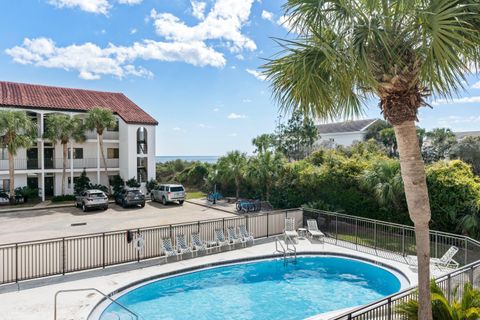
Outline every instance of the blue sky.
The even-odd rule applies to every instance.
[[[270,37],[286,37],[288,31],[281,24],[282,14],[281,1],[270,0],[17,0],[0,2],[0,10],[4,13],[0,22],[0,60],[1,80],[34,83],[120,92],[124,93],[159,121],[157,132],[157,155],[220,155],[232,149],[252,152],[251,139],[259,134],[273,131],[279,110],[271,98],[268,84],[255,74],[262,62],[280,49]],[[478,78],[470,77],[467,86],[468,90],[452,101],[435,101],[433,109],[421,109],[419,117],[421,126],[428,129],[447,126],[457,131],[480,130],[480,83]],[[364,117],[381,117],[376,103],[372,102],[366,110]]]

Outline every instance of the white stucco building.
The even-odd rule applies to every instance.
[[[317,126],[319,134],[319,138],[316,144],[319,145],[336,146],[334,145],[348,146],[352,145],[356,141],[363,141],[367,132],[368,127],[369,127],[379,120],[377,119],[367,119],[365,120],[359,120],[343,122],[323,124],[318,124]]]
[[[108,180],[118,174],[125,180],[135,177],[144,187],[146,181],[155,177],[155,132],[157,121],[149,115],[122,93],[105,92],[8,82],[0,82],[0,108],[6,109],[24,110],[37,125],[38,135],[36,142],[31,148],[20,150],[14,158],[15,172],[15,187],[29,186],[38,188],[42,198],[61,194],[62,171],[63,163],[62,147],[42,138],[45,127],[45,118],[52,114],[61,113],[84,118],[87,111],[94,107],[110,108],[119,122],[117,128],[104,132],[104,149],[108,170],[108,178],[106,175],[100,153],[100,146],[96,132],[86,131],[87,140],[82,143],[69,142],[68,148],[66,194],[73,193],[75,180],[85,168],[92,183],[108,184]],[[7,190],[10,183],[8,173],[8,154],[6,148],[0,147],[0,188]]]

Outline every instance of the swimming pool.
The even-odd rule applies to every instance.
[[[118,297],[118,301],[138,314],[144,319],[192,319],[199,320],[234,319],[238,320],[255,319],[304,319],[318,314],[365,304],[399,291],[401,287],[400,279],[387,269],[368,263],[352,259],[333,256],[305,256],[298,258],[296,264],[290,263],[285,265],[283,259],[264,260],[205,269],[198,271],[153,281],[140,286]],[[101,313],[100,320],[123,319],[130,319],[129,315],[118,306],[111,304]]]

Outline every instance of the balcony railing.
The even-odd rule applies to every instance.
[[[104,139],[107,140],[118,140],[119,138],[119,132],[117,131],[104,131],[103,136]],[[94,131],[87,131],[85,134],[87,139],[97,139],[97,133]]]
[[[73,161],[73,169],[92,168],[97,168],[97,158],[85,158],[83,159],[66,159],[66,168],[70,170]],[[14,158],[14,170],[37,170],[41,168],[40,160],[36,159],[24,159]],[[44,158],[44,169],[62,169],[64,161],[63,158]],[[106,159],[107,168],[119,168],[119,159]],[[9,160],[0,160],[0,170],[9,170]],[[104,164],[102,159],[100,159],[100,168],[105,168]]]

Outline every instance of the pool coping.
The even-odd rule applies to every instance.
[[[155,281],[198,271],[218,267],[246,263],[254,261],[282,258],[283,254],[279,253],[277,254],[273,254],[257,255],[249,257],[212,262],[161,273],[134,281],[120,287],[107,294],[108,297],[112,298],[119,294],[123,295],[142,286]],[[398,279],[401,286],[400,290],[404,290],[408,288],[412,287],[410,279],[405,273],[398,268],[390,264],[367,257],[359,257],[358,255],[328,251],[298,251],[296,257],[307,256],[332,256],[348,258],[372,264],[386,269],[394,274]],[[111,303],[107,298],[102,297],[92,308],[88,314],[87,320],[99,320],[101,315]],[[310,316],[308,319],[321,316],[321,314]],[[334,310],[327,313],[332,313],[340,310]],[[351,309],[347,308],[342,310]]]

